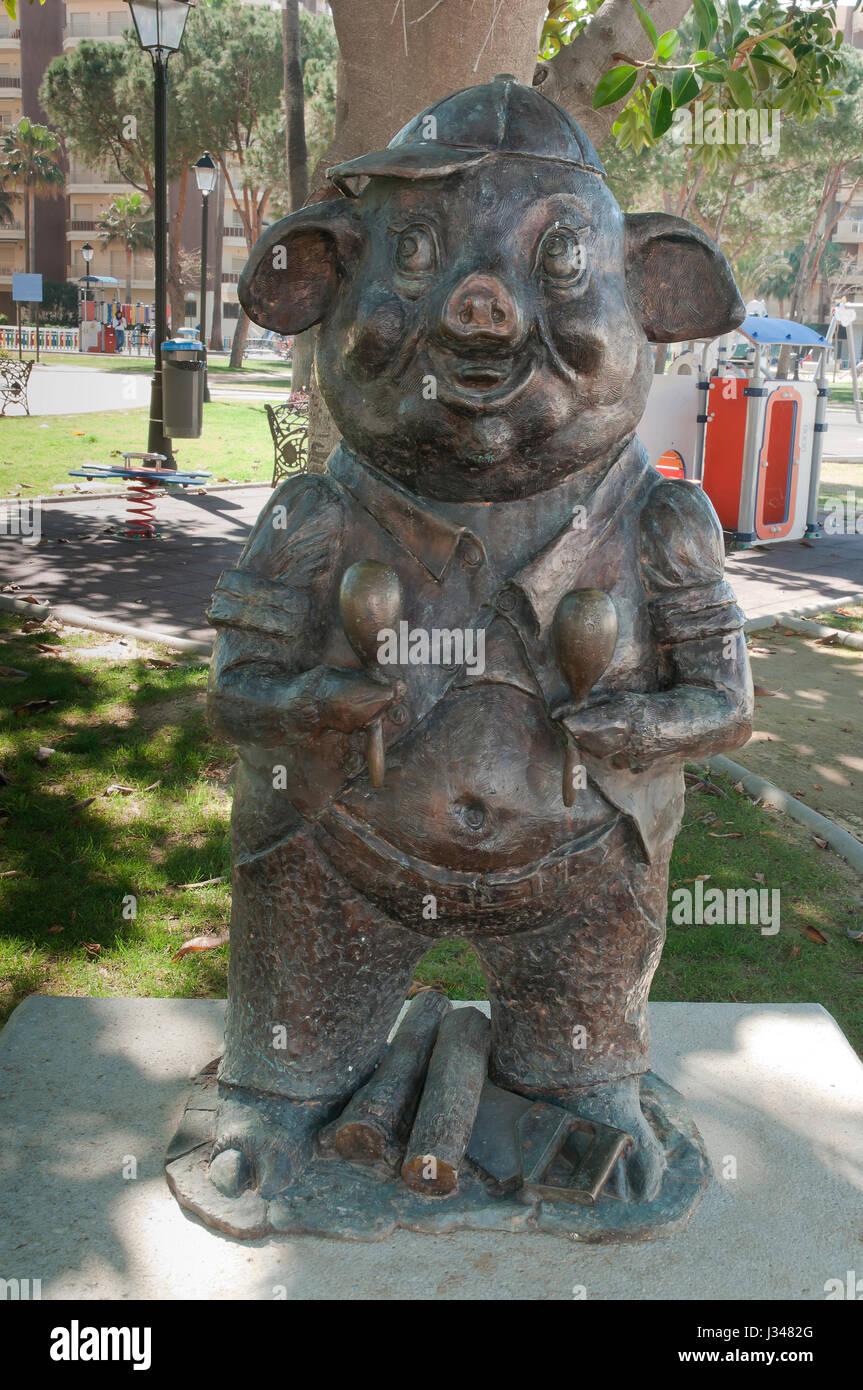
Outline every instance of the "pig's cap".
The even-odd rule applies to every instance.
[[[442,177],[474,166],[498,156],[513,156],[562,163],[605,178],[605,170],[588,137],[564,109],[534,88],[527,87],[506,73],[486,84],[466,88],[427,108],[413,119],[396,135],[387,148],[334,166],[326,173],[342,192],[353,194],[348,180],[362,176],[386,176],[409,179]]]

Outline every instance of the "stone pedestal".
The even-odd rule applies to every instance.
[[[863,1275],[863,1067],[830,1015],[817,1005],[653,1004],[653,1068],[685,1096],[706,1145],[716,1178],[685,1231],[643,1245],[595,1246],[545,1235],[463,1230],[435,1238],[402,1229],[378,1245],[290,1236],[249,1245],[215,1233],[181,1211],[168,1189],[163,1169],[165,1149],[181,1118],[192,1079],[222,1047],[223,1004],[205,1000],[31,998],[18,1008],[0,1038],[0,1278],[42,1279],[42,1299],[181,1298],[570,1299],[582,1289],[588,1299],[824,1299],[827,1282]]]

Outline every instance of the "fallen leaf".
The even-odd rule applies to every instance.
[[[172,885],[178,889],[195,889],[223,882],[226,880],[226,876],[221,876],[202,881],[198,881]]]
[[[831,646],[836,645],[839,640],[838,634],[833,633],[826,636],[815,638],[815,645]]]
[[[58,700],[40,699],[27,702],[22,705],[15,708],[14,713],[16,717],[28,713],[44,712],[60,702]]]
[[[135,788],[122,784],[111,784],[104,790],[106,791],[102,794],[106,796],[114,794],[128,795],[134,793]]]
[[[49,927],[48,934],[58,934],[64,932],[64,927],[60,925]]]
[[[753,875],[755,881],[763,885],[766,883],[766,878],[764,874],[759,872]]]
[[[761,685],[756,683],[753,687],[754,693],[756,696],[769,697],[775,696],[776,692]]]
[[[816,927],[809,924],[801,929],[801,933],[810,940],[819,944],[828,944],[828,938]]]
[[[863,942],[863,930],[855,931],[849,929],[846,934],[849,939],[856,942]]]
[[[91,805],[96,801],[96,797],[88,797],[71,805],[68,809],[70,813],[79,811]]]
[[[229,937],[214,935],[202,935],[183,943],[170,959],[177,961],[189,953],[203,951],[217,947],[227,943]]]
[[[799,543],[803,546],[809,548],[814,548],[814,541],[808,539],[802,538]]]
[[[161,785],[161,778],[155,782],[142,789],[146,792],[150,791],[157,788]]]
[[[762,654],[775,654],[776,649],[750,645],[748,649],[751,654],[761,655]]]
[[[743,781],[739,781],[733,785],[733,789],[736,793],[741,794],[745,791]]]
[[[153,657],[149,657],[148,660],[148,665],[155,668],[164,669],[169,669],[173,667],[175,663],[171,661]]]
[[[713,832],[707,831],[708,836],[715,838],[743,838],[743,832]]]
[[[819,836],[813,835],[811,838],[820,849],[825,850],[829,848],[828,841]]]
[[[83,944],[85,951],[91,956],[97,956],[101,951],[101,946],[99,943],[92,942]]]
[[[61,646],[57,646],[40,643],[35,645],[35,650],[43,653],[52,654],[60,654],[62,650]]]

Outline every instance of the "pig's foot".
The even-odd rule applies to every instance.
[[[612,1171],[604,1191],[625,1200],[647,1202],[656,1197],[660,1189],[666,1165],[661,1144],[642,1110],[640,1102],[640,1078],[636,1075],[610,1081],[573,1094],[561,1103],[581,1118],[606,1124],[630,1134],[634,1142]]]
[[[332,1115],[332,1107],[316,1102],[301,1102],[270,1095],[264,1095],[223,1086],[221,1104],[216,1116],[215,1137],[209,1171],[210,1180],[223,1195],[234,1198],[251,1189],[267,1200],[285,1189],[303,1172],[313,1155],[316,1132]]]

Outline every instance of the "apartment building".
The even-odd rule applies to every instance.
[[[5,130],[24,115],[50,125],[37,99],[44,72],[53,58],[74,48],[84,38],[118,43],[132,22],[126,0],[47,0],[43,7],[19,0],[19,18],[13,22],[0,9],[0,130]],[[134,191],[113,170],[89,168],[73,155],[66,164],[67,182],[63,199],[36,198],[35,220],[35,270],[51,281],[76,280],[86,272],[81,248],[88,243],[95,248],[89,273],[113,277],[125,286],[126,256],[123,246],[104,247],[98,233],[99,218],[116,196]],[[218,283],[221,303],[223,338],[231,339],[239,310],[235,286],[247,256],[246,242],[230,198],[225,198],[224,229],[220,254],[216,246],[216,210],[211,199],[210,231],[208,252],[209,280],[208,324],[212,319],[212,299]],[[12,223],[0,226],[0,312],[12,316],[11,286],[13,273],[25,270],[24,202],[15,196]],[[153,297],[154,266],[152,253],[134,253],[132,276],[132,300],[148,304]],[[186,249],[197,250],[200,242],[200,200],[194,185],[189,188],[181,238]],[[198,323],[197,291],[186,298],[186,323]],[[312,13],[329,9],[321,0],[300,0]],[[278,0],[245,0],[279,9]]]

